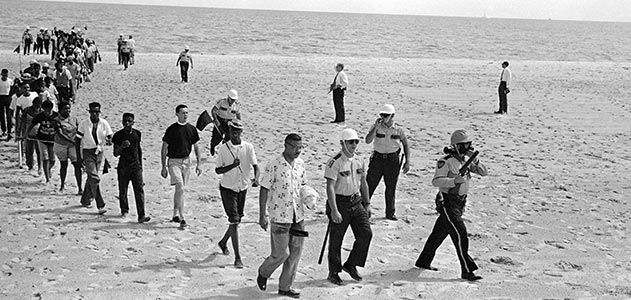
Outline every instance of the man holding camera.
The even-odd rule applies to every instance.
[[[400,154],[402,145],[406,162],[403,165],[403,172],[406,173],[410,170],[410,153],[408,144],[404,129],[394,123],[395,107],[390,104],[386,104],[380,112],[380,116],[370,129],[365,139],[367,144],[373,143],[374,150],[371,156],[366,178],[369,190],[370,199],[383,176],[385,185],[386,218],[394,221],[398,220],[395,214],[395,197],[396,187],[401,166]]]

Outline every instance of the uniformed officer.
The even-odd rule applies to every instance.
[[[188,51],[190,50],[189,46],[185,46],[184,51],[180,52],[178,59],[176,62],[176,66],[180,66],[181,76],[182,83],[183,82],[188,82],[188,75],[189,65],[192,70],[193,66],[193,60],[190,52]]]
[[[390,104],[385,104],[383,108],[379,113],[379,117],[370,129],[366,137],[366,143],[369,144],[373,142],[374,151],[371,156],[367,174],[367,181],[370,199],[383,176],[385,184],[385,202],[386,204],[385,215],[387,219],[395,221],[397,220],[395,213],[395,195],[398,178],[401,167],[400,154],[402,145],[405,157],[405,162],[403,165],[403,174],[407,173],[410,168],[410,153],[404,129],[394,123],[395,107]]]
[[[211,110],[211,114],[215,125],[213,131],[210,144],[210,149],[211,155],[215,155],[215,148],[222,140],[226,142],[229,138],[228,133],[228,122],[234,119],[238,119],[241,120],[241,115],[239,110],[240,106],[238,101],[238,92],[231,88],[226,98],[220,99]]]
[[[346,272],[354,279],[358,281],[363,280],[356,268],[357,266],[364,267],[372,237],[372,233],[369,222],[370,214],[370,205],[366,180],[365,162],[354,154],[359,144],[359,138],[355,130],[348,128],[342,131],[340,137],[341,151],[327,162],[324,176],[327,182],[327,195],[328,199],[326,209],[329,218],[330,234],[330,241],[328,253],[328,263],[329,273],[327,279],[334,284],[341,285],[342,281],[338,274],[342,270]],[[346,262],[342,266],[341,259],[341,248],[344,237],[349,225],[350,225],[356,240]]]
[[[440,189],[435,199],[439,216],[429,237],[415,265],[420,268],[436,271],[437,269],[431,266],[436,251],[448,234],[450,236],[454,244],[461,267],[461,278],[471,281],[475,281],[483,278],[474,274],[478,267],[468,253],[468,239],[466,227],[462,219],[463,214],[471,179],[471,172],[484,176],[488,175],[486,168],[476,157],[461,176],[460,168],[473,153],[472,143],[465,130],[455,130],[451,136],[451,147],[447,147],[443,150],[447,155],[438,160],[434,178],[431,183]]]

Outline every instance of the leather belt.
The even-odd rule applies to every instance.
[[[373,153],[373,157],[377,158],[386,159],[398,159],[399,157],[400,150],[397,151],[392,153],[382,153],[375,151]]]

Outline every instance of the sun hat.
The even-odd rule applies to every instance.
[[[228,97],[234,100],[238,100],[238,92],[236,90],[232,89],[231,89],[228,94]]]
[[[243,129],[243,124],[241,120],[237,119],[234,119],[228,122],[228,126],[229,126],[236,129]]]

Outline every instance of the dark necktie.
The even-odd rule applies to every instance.
[[[503,76],[505,69],[503,69],[500,77],[500,81],[502,81],[503,77]]]
[[[92,136],[94,140],[96,146],[100,145],[99,144],[97,136],[98,121],[97,123],[93,124],[92,131]]]

